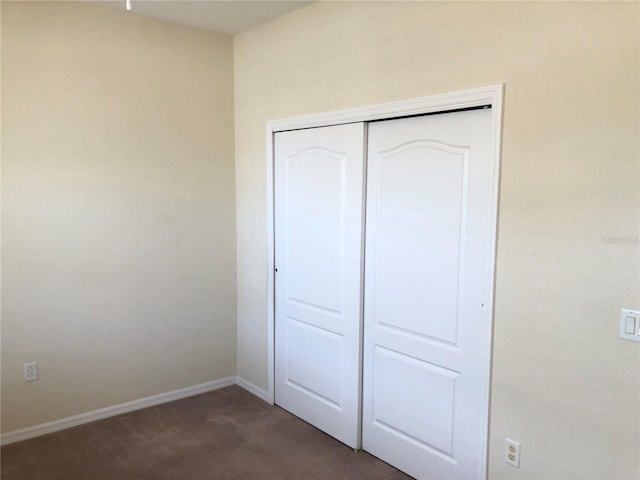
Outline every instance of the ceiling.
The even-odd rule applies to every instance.
[[[227,0],[223,1],[211,0],[131,0],[132,6],[132,13],[147,16],[232,35],[249,29],[313,2],[300,0],[269,0],[265,1],[243,0]],[[111,8],[126,11],[125,0],[86,0],[92,3]]]

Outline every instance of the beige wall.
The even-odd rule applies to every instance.
[[[265,121],[502,83],[506,84],[496,296],[490,447],[491,478],[639,478],[640,345],[617,339],[619,309],[640,307],[639,250],[639,40],[639,3],[601,3],[319,2],[235,37],[236,176],[238,241],[238,374],[267,389],[267,293]],[[522,442],[522,465],[519,471],[501,462],[505,436]]]
[[[267,295],[265,121],[500,83],[506,83],[501,190],[490,445],[491,478],[637,478],[639,474],[640,345],[616,339],[619,308],[640,308],[639,201],[639,7],[637,3],[319,2],[235,37],[235,201],[234,196],[233,54],[230,37],[74,2],[2,2],[2,432],[8,431],[235,374],[267,389],[266,299]],[[502,463],[502,441],[508,436],[522,442],[522,467],[518,471]],[[42,379],[29,384],[22,381],[22,363],[37,359]],[[236,365],[235,217],[237,209],[237,370]]]
[[[233,118],[233,58],[231,37],[76,2],[2,2],[2,428],[5,432],[232,375],[236,372],[235,224]],[[22,381],[22,363],[39,361],[40,381],[29,383]]]

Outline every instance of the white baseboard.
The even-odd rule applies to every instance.
[[[5,433],[0,436],[0,444],[5,445],[84,424],[121,414],[200,394],[236,384],[262,398],[260,389],[247,382],[242,381],[249,387],[243,385],[237,377],[233,376],[217,380],[132,401],[104,408],[74,416],[34,426]]]
[[[246,390],[256,396],[268,403],[269,403],[269,395],[267,391],[258,387],[254,384],[240,377],[236,377],[236,384],[242,388]]]

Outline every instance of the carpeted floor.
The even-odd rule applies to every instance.
[[[410,479],[405,474],[364,452],[355,453],[348,447],[278,407],[271,406],[236,386],[134,412],[2,447],[0,460],[2,480],[163,480],[252,479],[364,479]]]

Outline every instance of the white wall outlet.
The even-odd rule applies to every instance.
[[[26,363],[23,365],[24,371],[24,378],[26,382],[38,380],[38,367],[37,362],[28,362],[30,363]]]
[[[509,464],[519,469],[520,463],[520,456],[521,446],[519,442],[516,442],[507,438],[505,441],[505,454],[504,461]]]
[[[619,338],[633,341],[640,342],[640,311],[629,310],[627,309],[622,309],[620,314],[619,333]]]

